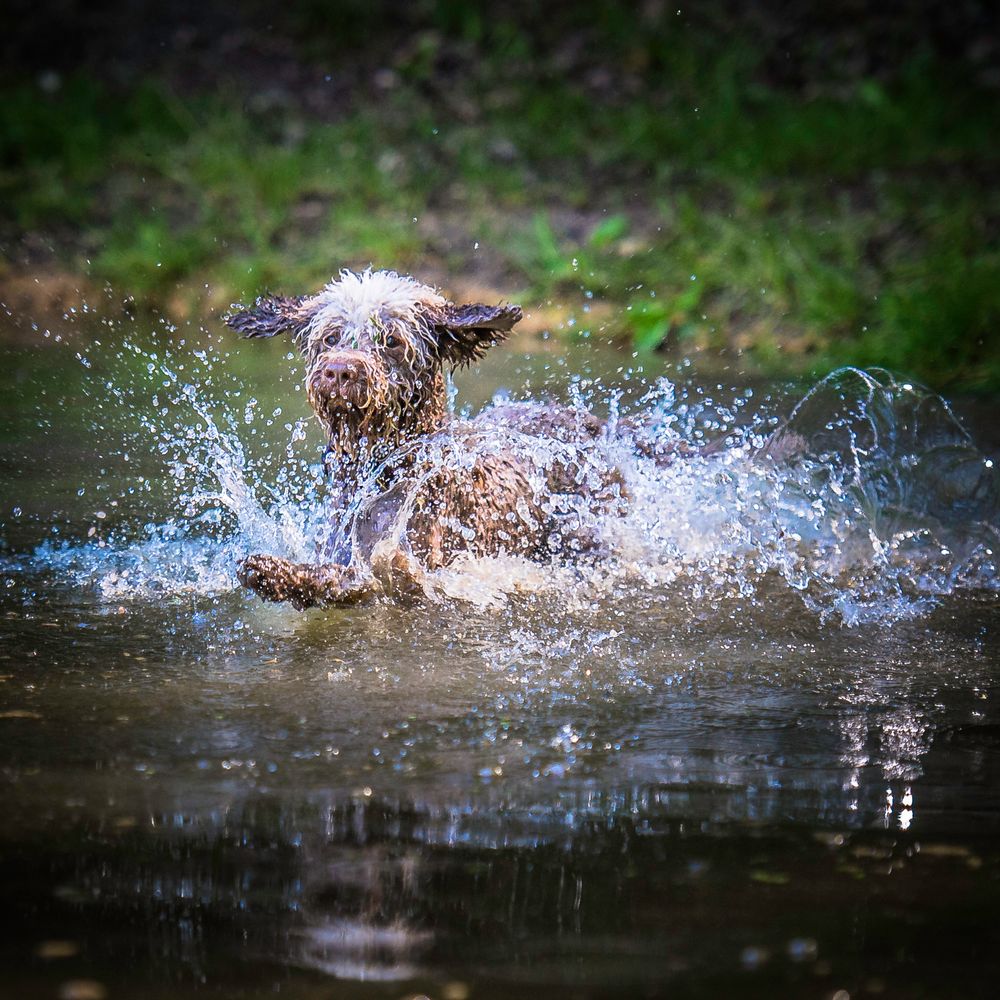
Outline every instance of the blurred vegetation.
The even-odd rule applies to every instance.
[[[1000,154],[997,83],[965,61],[903,37],[893,58],[858,60],[835,25],[806,30],[791,71],[776,55],[788,39],[732,24],[726,5],[701,21],[652,4],[643,14],[592,0],[558,16],[520,4],[488,21],[468,3],[423,4],[394,24],[386,3],[297,4],[272,30],[289,46],[233,74],[185,80],[168,59],[119,81],[88,66],[6,75],[0,102],[0,195],[8,270],[61,262],[144,302],[176,309],[245,298],[266,289],[294,292],[314,287],[342,265],[392,266],[442,281],[457,278],[567,315],[572,329],[617,335],[642,350],[725,351],[771,373],[817,369],[844,362],[887,365],[937,385],[1000,388]],[[280,70],[287,63],[311,67],[298,75]]]

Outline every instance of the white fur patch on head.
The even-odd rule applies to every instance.
[[[307,341],[323,338],[330,330],[340,330],[349,338],[356,338],[367,329],[388,324],[406,326],[415,332],[425,330],[428,313],[442,309],[448,301],[432,287],[424,284],[411,277],[384,270],[374,271],[369,268],[359,274],[346,269],[302,305],[313,314],[306,331]]]

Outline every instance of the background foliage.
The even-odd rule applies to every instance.
[[[1000,388],[1000,133],[1000,51],[987,4],[961,2],[888,5],[712,2],[689,10],[657,2],[633,5],[587,0],[571,5],[436,3],[345,0],[286,5],[66,3],[22,5],[5,40],[0,113],[0,298],[25,275],[61,273],[173,313],[209,310],[267,289],[301,292],[345,265],[396,266],[447,286],[524,300],[542,326],[619,339],[641,350],[720,352],[767,373],[826,368],[840,362],[887,365],[938,385]]]

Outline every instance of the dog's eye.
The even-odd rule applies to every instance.
[[[385,338],[384,344],[387,349],[392,350],[401,346],[402,342],[400,338],[394,334],[389,333]]]
[[[331,348],[336,346],[338,339],[336,334],[331,333],[324,337],[323,341],[324,345]]]

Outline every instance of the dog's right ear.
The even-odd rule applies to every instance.
[[[271,337],[281,333],[290,333],[300,347],[310,318],[308,310],[304,308],[305,297],[260,296],[252,307],[232,306],[231,311],[223,317],[224,322],[231,328],[247,338]]]

